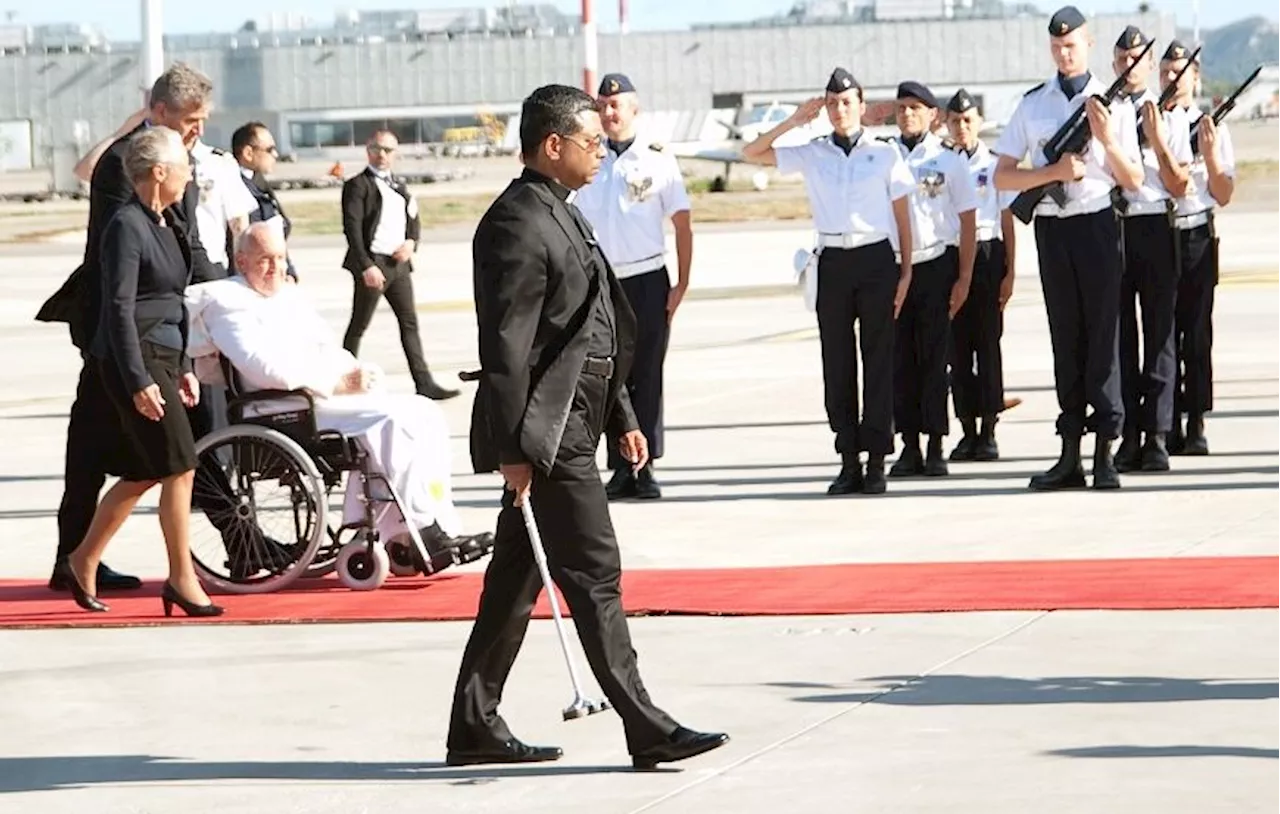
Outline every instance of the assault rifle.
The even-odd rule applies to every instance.
[[[1092,135],[1087,116],[1086,105],[1082,103],[1044,146],[1043,153],[1047,161],[1046,166],[1055,164],[1067,153],[1080,154],[1084,152]],[[1067,198],[1064,182],[1054,181],[1021,192],[1010,206],[1012,213],[1023,223],[1030,223],[1037,206],[1046,194],[1060,206],[1066,206]],[[1155,44],[1152,40],[1102,95],[1097,97],[1108,108],[1126,85],[1129,73],[1146,55]]]
[[[1209,115],[1216,127],[1234,109],[1239,96],[1258,76],[1263,66],[1259,65],[1250,75],[1239,88],[1234,91],[1223,103]],[[1200,152],[1199,145],[1199,126],[1192,128],[1191,139],[1191,145],[1193,156],[1198,156]]]
[[[1185,73],[1195,62],[1196,58],[1201,51],[1201,47],[1197,47],[1187,60],[1184,66],[1162,92],[1155,107],[1158,113],[1162,113],[1178,91],[1178,84]],[[1139,147],[1146,147],[1147,138],[1145,130],[1141,127],[1141,110],[1137,110],[1139,126],[1138,131]]]

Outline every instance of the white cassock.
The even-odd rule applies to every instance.
[[[390,510],[377,523],[383,541],[406,533],[405,521],[420,529],[435,523],[450,536],[462,533],[461,522],[452,500],[449,430],[443,412],[433,401],[419,395],[396,395],[377,390],[371,393],[338,395],[332,392],[342,376],[360,366],[357,360],[337,342],[333,332],[299,288],[288,284],[269,297],[252,290],[240,275],[187,288],[186,302],[190,318],[189,355],[194,359],[197,376],[206,384],[224,384],[215,353],[226,357],[235,368],[245,389],[307,389],[315,398],[317,427],[355,438],[369,455],[374,469],[386,477],[401,500],[405,518]],[[359,478],[349,478],[344,509],[346,523],[362,522],[363,516]]]

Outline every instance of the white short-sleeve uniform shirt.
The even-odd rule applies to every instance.
[[[692,208],[677,160],[659,144],[638,137],[620,156],[610,148],[594,180],[579,190],[574,202],[593,227],[603,252],[620,279],[664,268],[666,247],[664,225],[674,214]]]
[[[869,137],[861,130],[849,155],[827,135],[802,145],[775,148],[777,169],[784,174],[799,173],[803,176],[815,227],[821,235],[851,235],[853,245],[869,245],[888,238],[896,252],[898,238],[892,203],[915,190],[916,183],[902,156],[894,146]]]
[[[899,138],[894,138],[889,142],[903,157],[915,180],[916,190],[910,196],[912,223],[913,253],[915,262],[925,262],[940,256],[948,246],[958,246],[960,238],[960,213],[975,210],[978,206],[978,199],[967,161],[958,153],[947,147],[937,135],[929,132],[911,149]]]
[[[1063,123],[1092,96],[1104,94],[1107,88],[1096,76],[1091,76],[1082,90],[1068,100],[1056,77],[1026,92],[1019,102],[993,150],[996,154],[1021,160],[1029,155],[1033,169],[1046,166],[1049,162],[1044,154],[1044,147]],[[1105,150],[1095,136],[1090,139],[1082,158],[1085,164],[1085,175],[1080,181],[1066,183],[1067,203],[1061,208],[1046,195],[1034,211],[1037,216],[1064,217],[1095,213],[1111,206],[1111,190],[1118,185],[1106,166]],[[1136,164],[1140,159],[1133,109],[1129,104],[1114,104],[1111,108],[1111,129],[1123,153]]]
[[[211,262],[228,266],[227,248],[228,222],[236,218],[246,216],[258,208],[257,202],[244,184],[239,166],[229,154],[213,148],[198,140],[191,152],[195,161],[194,180],[200,192],[196,218],[199,237]]]

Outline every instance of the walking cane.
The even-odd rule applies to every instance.
[[[545,552],[533,512],[530,495],[526,494],[522,503],[522,513],[532,549],[551,608],[554,623],[571,681],[574,695],[573,702],[563,710],[563,719],[567,721],[591,715],[610,708],[610,703],[606,699],[596,700],[587,698],[583,692],[579,675],[573,658],[571,654],[555,588],[550,575]]]

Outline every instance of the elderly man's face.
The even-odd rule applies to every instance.
[[[273,296],[285,285],[287,265],[285,240],[276,230],[262,230],[255,235],[244,251],[237,253],[236,264],[251,288],[264,296]]]

